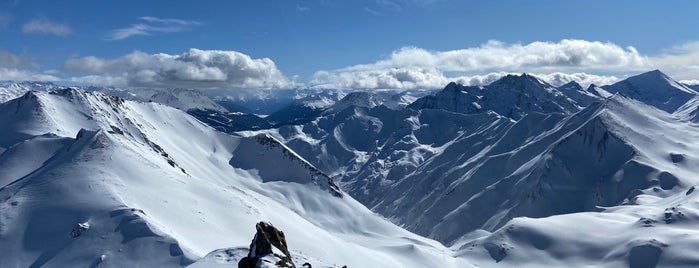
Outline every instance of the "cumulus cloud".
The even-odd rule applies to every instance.
[[[462,72],[501,69],[524,69],[531,70],[554,69],[576,69],[583,68],[591,70],[644,69],[650,65],[647,61],[634,47],[623,48],[611,43],[594,42],[582,40],[563,40],[557,43],[547,42],[534,42],[526,45],[516,44],[510,45],[497,41],[491,40],[479,47],[456,50],[436,52],[414,47],[405,47],[394,52],[388,59],[365,65],[357,65],[347,69],[354,70],[361,70],[385,67],[436,67],[444,71],[457,71]]]
[[[144,87],[177,87],[200,88],[280,88],[294,86],[277,68],[274,62],[270,58],[253,59],[249,56],[240,52],[232,51],[190,49],[188,52],[179,55],[159,54],[149,54],[137,51],[122,57],[114,59],[105,59],[91,56],[79,58],[69,58],[62,67],[63,72],[89,74],[74,79],[78,80],[108,83],[112,85]]]
[[[570,82],[574,81],[578,83],[585,88],[592,84],[600,86],[605,85],[609,85],[619,81],[626,78],[622,76],[608,75],[598,75],[583,73],[565,73],[556,72],[552,73],[544,73],[532,74],[538,77],[545,81],[554,86],[560,86]]]
[[[13,81],[57,81],[61,79],[52,75],[37,73],[28,70],[13,68],[0,68],[0,80]]]
[[[192,28],[190,27],[201,25],[201,23],[197,21],[167,18],[160,18],[148,16],[138,18],[138,22],[128,27],[114,30],[108,33],[107,39],[112,40],[120,40],[139,35],[150,35],[153,33],[170,33],[183,31]]]
[[[633,47],[624,48],[615,44],[592,41],[563,39],[559,42],[533,42],[529,44],[507,44],[497,41],[490,41],[478,47],[447,51],[431,51],[414,47],[404,47],[394,52],[386,59],[374,63],[357,65],[335,70],[316,72],[310,83],[321,85],[336,85],[340,87],[379,88],[391,87],[404,89],[419,87],[440,88],[450,81],[458,81],[468,84],[475,84],[493,80],[497,73],[507,72],[553,74],[548,77],[556,83],[565,77],[562,73],[576,73],[577,77],[590,83],[616,80],[613,76],[596,76],[586,75],[582,72],[600,72],[639,71],[651,69],[653,64]],[[488,75],[473,75],[474,73],[486,74]]]
[[[320,71],[315,73],[310,83],[317,86],[326,87],[350,88],[359,89],[396,89],[419,88],[432,88],[436,85],[446,85],[448,81],[441,72],[434,68],[388,68],[390,69],[351,71]]]
[[[51,34],[59,36],[66,36],[72,33],[72,29],[67,25],[54,22],[48,20],[40,19],[37,19],[29,21],[22,26],[22,32],[26,34]]]

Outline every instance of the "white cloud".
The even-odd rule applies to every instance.
[[[512,72],[493,72],[484,74],[453,76],[446,76],[441,72],[435,69],[422,69],[394,68],[387,70],[373,70],[350,72],[333,72],[323,71],[317,72],[310,83],[316,87],[333,88],[374,89],[406,89],[427,88],[431,89],[443,87],[450,82],[456,82],[463,85],[472,86],[489,84],[509,74],[520,74]],[[578,82],[581,86],[586,87],[591,84],[602,85],[607,85],[621,80],[619,77],[611,75],[595,75],[583,73],[567,73],[555,72],[553,73],[532,73],[532,75],[540,78],[554,86],[559,86],[572,81]]]
[[[111,86],[124,86],[128,84],[124,77],[119,76],[101,75],[85,75],[87,76],[73,77],[66,80],[77,83],[82,84],[92,85]]]
[[[687,85],[699,85],[699,80],[695,79],[691,79],[693,80],[681,80],[680,82]]]
[[[0,50],[0,68],[23,68],[30,67],[36,65],[30,57],[24,56],[18,56],[11,53],[7,51]]]
[[[525,72],[542,74],[555,84],[576,77],[581,84],[594,83],[607,83],[618,79],[613,76],[593,76],[585,73],[621,73],[633,71],[644,71],[653,68],[652,62],[632,47],[623,48],[615,44],[592,41],[563,39],[559,42],[533,42],[529,44],[507,44],[497,41],[490,41],[478,47],[447,51],[431,51],[414,47],[404,47],[394,52],[388,58],[374,63],[357,65],[330,71],[319,71],[312,76],[311,84],[318,85],[345,87],[376,88],[394,87],[403,89],[419,87],[440,88],[450,81],[457,81],[466,84],[479,84],[494,80],[498,73],[520,73]],[[566,76],[565,73],[574,73]]]
[[[671,48],[665,53],[658,56],[650,57],[650,60],[654,66],[662,71],[667,73],[676,79],[683,80],[690,80],[699,79],[699,41],[695,41]]]
[[[320,71],[315,73],[311,81],[312,85],[324,87],[351,88],[358,89],[399,89],[422,88],[436,88],[435,85],[445,86],[449,81],[443,74],[434,68],[389,68],[391,69],[371,70],[365,70],[348,72],[340,71]]]
[[[197,21],[167,18],[160,18],[148,16],[137,18],[141,22],[133,24],[129,27],[114,30],[109,32],[106,39],[113,40],[120,40],[139,35],[150,35],[157,32],[164,33],[180,32],[192,28],[190,27],[201,25],[201,23]]]
[[[625,77],[616,76],[612,75],[598,75],[583,73],[564,73],[556,72],[554,73],[546,73],[532,74],[535,76],[540,78],[554,86],[560,86],[570,82],[574,81],[578,83],[585,88],[592,84],[600,86],[605,85],[609,85],[619,81],[625,78]]]
[[[59,78],[51,75],[35,73],[28,70],[19,69],[15,68],[0,68],[0,80],[17,81],[56,81],[60,80]]]
[[[649,65],[648,61],[632,47],[623,48],[611,43],[593,42],[582,40],[566,40],[557,43],[545,42],[535,42],[525,45],[516,44],[508,45],[498,41],[489,41],[479,47],[439,52],[434,52],[414,47],[404,47],[393,53],[388,59],[377,62],[373,64],[352,66],[349,70],[358,70],[388,67],[437,67],[443,71],[456,71],[460,72],[479,71],[498,69],[528,70],[557,69],[578,69],[599,70],[603,71],[623,69],[646,69]]]
[[[67,25],[54,22],[48,20],[40,19],[36,19],[28,22],[24,24],[22,28],[22,32],[26,34],[51,34],[59,36],[66,36],[72,33],[72,29]]]
[[[116,59],[104,59],[91,56],[67,59],[62,68],[64,72],[91,74],[87,76],[77,77],[71,80],[86,82],[90,81],[96,84],[104,84],[126,86],[209,88],[280,88],[293,86],[293,82],[289,81],[277,68],[274,62],[269,58],[253,59],[248,55],[234,51],[226,51],[191,49],[187,52],[179,55],[157,54],[149,54],[137,51]]]

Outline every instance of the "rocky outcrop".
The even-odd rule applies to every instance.
[[[260,222],[256,224],[256,233],[251,243],[248,256],[241,259],[238,264],[238,268],[251,268],[260,267],[260,262],[270,260],[263,257],[267,256],[274,256],[276,261],[275,266],[280,267],[296,267],[291,258],[287,245],[284,233],[280,230],[274,227],[271,223]],[[278,249],[283,254],[277,254],[273,252],[273,247]]]

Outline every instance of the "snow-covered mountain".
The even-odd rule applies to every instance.
[[[601,87],[605,90],[611,93],[620,93],[637,100],[656,107],[669,113],[673,112],[688,101],[690,99],[698,94],[695,90],[689,88],[685,85],[678,82],[658,70],[655,70],[638,75],[633,76],[611,85]]]
[[[57,86],[50,82],[25,81],[23,82],[11,82],[0,82],[0,103],[19,97],[23,95],[27,92],[33,90],[42,91],[46,91],[57,88]]]
[[[644,259],[638,252],[662,250],[670,257],[684,254],[682,247],[698,244],[697,240],[678,242],[680,249],[666,250],[673,238],[659,235],[656,240],[647,239],[647,232],[639,229],[615,240],[596,243],[577,237],[563,235],[564,229],[547,232],[548,217],[558,215],[553,223],[563,229],[564,223],[573,226],[588,219],[591,226],[583,232],[605,227],[604,219],[619,219],[615,226],[622,229],[625,224],[633,224],[643,217],[659,222],[663,220],[658,213],[689,201],[679,202],[697,181],[692,175],[698,169],[696,126],[649,105],[621,95],[602,98],[607,92],[595,85],[578,93],[600,100],[577,112],[554,110],[545,113],[529,111],[516,121],[488,109],[468,110],[472,102],[481,103],[487,87],[465,87],[450,83],[443,91],[422,99],[412,105],[423,109],[392,110],[382,106],[372,108],[352,106],[299,126],[287,126],[265,132],[276,137],[320,169],[337,178],[344,190],[375,211],[408,229],[451,245],[458,252],[484,266],[490,266],[494,260],[509,267],[521,263],[536,267],[574,262],[577,257],[596,266],[616,267],[620,264],[645,260],[687,267],[698,262],[696,258]],[[587,248],[597,252],[614,251],[619,253],[603,258],[595,253],[582,253]],[[545,90],[558,99],[575,99],[559,95],[568,90]],[[580,246],[576,248],[554,249],[563,242]],[[672,234],[680,233],[682,227],[667,226]],[[542,254],[548,257],[523,259]],[[518,230],[524,221],[528,222],[526,228]],[[500,109],[510,115],[513,110]],[[542,222],[535,227],[529,222]]]
[[[678,100],[671,78],[651,72],[605,87],[568,84],[556,88],[531,75],[507,76],[487,86],[472,88],[450,83],[445,89],[428,96],[390,92],[351,92],[325,102],[320,95],[296,98],[303,107],[321,107],[304,122],[228,135],[200,123],[204,122],[222,131],[240,122],[214,111],[203,111],[198,120],[182,111],[152,102],[135,102],[101,93],[70,89],[34,91],[0,106],[0,249],[13,259],[0,258],[0,266],[161,266],[228,267],[247,256],[274,262],[312,263],[316,267],[491,267],[697,267],[699,260],[690,250],[699,246],[694,226],[699,224],[699,196],[695,191],[699,166],[699,134],[696,113],[699,102],[695,96],[668,113],[662,106]],[[260,236],[279,237],[282,230],[286,241],[276,250],[257,250]],[[645,90],[654,92],[661,88],[662,96],[626,94]]]
[[[582,107],[586,107],[594,102],[599,101],[603,98],[595,91],[591,92],[590,90],[595,88],[593,84],[587,90],[583,89],[581,85],[574,81],[572,81],[557,88],[559,91],[575,102],[578,106]]]
[[[368,92],[356,91],[350,92],[326,90],[319,94],[307,96],[298,99],[288,106],[273,113],[264,118],[274,126],[295,125],[300,125],[310,122],[324,114],[330,114],[341,111],[349,107],[365,107],[372,108],[381,105],[397,110],[403,109],[418,98],[428,94],[430,91],[382,91]]]
[[[0,156],[2,167],[0,171],[0,250],[6,258],[0,258],[1,267],[60,267],[93,266],[123,267],[138,266],[162,267],[187,265],[218,249],[248,247],[256,222],[271,222],[284,231],[294,257],[326,263],[354,267],[469,267],[464,259],[452,257],[453,251],[436,242],[408,232],[381,218],[338,189],[332,180],[284,145],[265,135],[247,138],[232,136],[218,132],[179,110],[155,103],[139,103],[100,93],[64,88],[50,93],[34,91],[0,105]]]
[[[446,86],[445,89],[434,94],[418,99],[407,107],[414,109],[441,109],[461,113],[479,113],[491,110],[501,115],[517,120],[531,112],[537,112],[550,113],[554,112],[563,113],[571,113],[579,110],[579,106],[572,100],[555,88],[542,80],[527,74],[519,75],[508,75],[486,86],[463,86],[453,82]]]

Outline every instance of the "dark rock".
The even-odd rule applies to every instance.
[[[685,157],[684,156],[683,154],[670,153],[671,161],[674,163],[678,163],[683,161]]]
[[[83,232],[89,229],[89,223],[85,222],[87,223],[79,223],[72,228],[70,235],[72,238],[76,238],[80,236]]]
[[[692,194],[694,192],[695,188],[695,186],[691,186],[693,187],[690,187],[686,193],[686,195]]]
[[[243,257],[238,263],[238,268],[254,268],[256,267],[258,262],[259,262],[259,258],[257,257]]]
[[[296,267],[291,258],[287,245],[284,233],[269,223],[261,222],[256,224],[256,233],[251,243],[248,256],[240,260],[239,264],[239,268],[250,267],[255,267],[261,256],[273,254],[281,260],[275,264],[280,267]],[[272,246],[278,249],[285,255],[281,256],[273,253]]]

